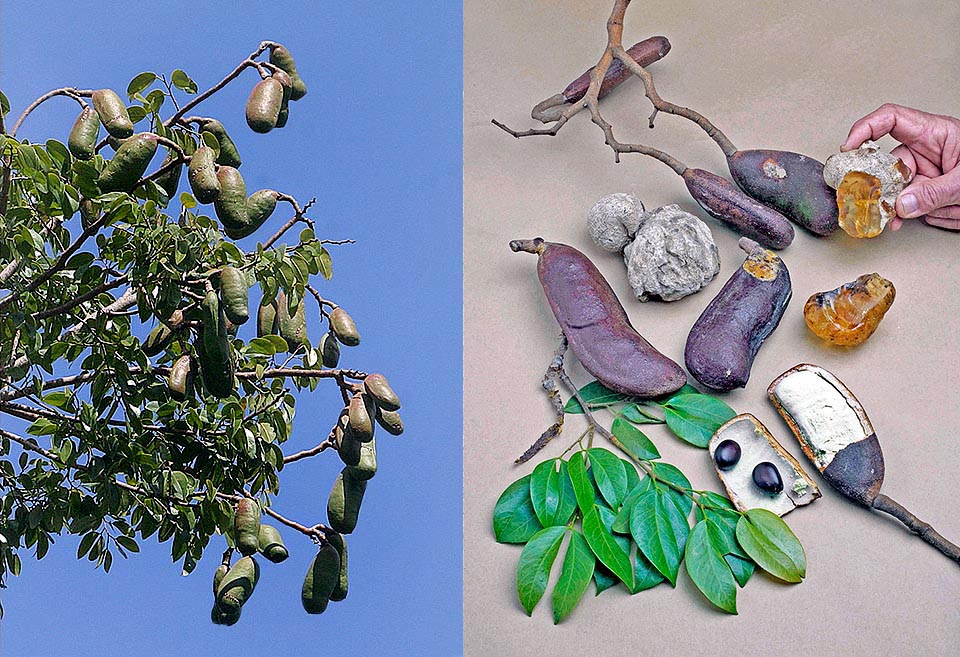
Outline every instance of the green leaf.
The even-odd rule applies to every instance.
[[[652,473],[655,478],[661,481],[654,481],[653,486],[666,492],[672,496],[679,507],[683,510],[685,515],[689,514],[693,504],[692,498],[669,486],[664,482],[668,482],[682,489],[688,490],[692,488],[690,483],[686,476],[675,466],[671,464],[663,462],[656,461],[651,463]]]
[[[588,455],[596,484],[603,497],[612,508],[618,508],[627,491],[627,477],[625,468],[621,459],[610,451],[600,448],[593,448],[588,450]]]
[[[619,580],[610,570],[601,563],[596,565],[595,571],[596,591],[597,596],[601,592],[617,584]],[[614,512],[605,506],[597,504],[597,511],[600,517],[601,522],[607,531],[611,531],[615,516]],[[630,554],[630,548],[631,542],[629,538],[622,536],[612,534],[613,539],[626,554]]]
[[[134,77],[130,82],[127,88],[127,93],[130,100],[149,86],[157,77],[155,73],[151,72],[143,72]]]
[[[252,355],[272,356],[276,353],[276,349],[273,343],[269,339],[258,337],[250,340],[246,346],[245,350],[247,354]]]
[[[685,551],[685,566],[689,576],[696,586],[712,604],[732,614],[736,614],[736,599],[737,585],[730,568],[711,540],[707,525],[708,521],[698,522],[690,534]]]
[[[750,560],[741,558],[735,555],[728,554],[723,557],[731,570],[740,587],[744,587],[747,582],[753,574],[755,569],[755,564]]]
[[[685,383],[680,389],[656,400],[654,402],[662,405],[668,403],[678,396],[690,394],[703,394],[689,383]]]
[[[622,418],[618,417],[613,422],[611,432],[618,439],[624,451],[629,455],[639,460],[651,460],[660,458],[660,454],[655,446],[644,433]]]
[[[582,527],[583,533],[592,551],[602,563],[630,588],[633,584],[633,575],[629,555],[622,549],[613,536],[604,526],[596,506],[583,513]]]
[[[641,550],[637,550],[635,559],[634,586],[631,590],[631,595],[655,587],[666,580],[663,576],[650,562],[643,554]]]
[[[626,399],[626,395],[612,391],[605,387],[597,381],[592,381],[581,388],[578,392],[581,397],[590,408],[607,405]],[[564,412],[571,414],[582,414],[583,410],[580,404],[575,397],[571,397],[565,405]]]
[[[128,551],[134,553],[138,553],[140,550],[139,546],[133,538],[126,536],[121,535],[116,537],[116,540],[119,545]]]
[[[525,543],[542,528],[536,516],[530,497],[530,475],[526,475],[511,484],[501,495],[496,504],[494,511],[493,523],[496,540],[501,543]]]
[[[656,415],[649,409],[639,404],[630,404],[621,409],[621,414],[629,421],[636,424],[664,424],[664,419]]]
[[[634,505],[639,497],[648,491],[652,488],[652,479],[649,477],[644,477],[627,494],[612,526],[611,530],[618,533],[626,534],[630,532],[630,519]]]
[[[736,530],[737,541],[750,558],[764,570],[778,578],[788,582],[800,582],[806,575],[806,560],[803,548],[796,536],[779,516],[767,510],[758,508],[748,510],[739,520]]]
[[[722,555],[733,554],[739,557],[747,558],[736,539],[736,529],[740,516],[731,506],[729,510],[722,510],[710,508],[701,509],[698,505],[695,516],[697,521],[706,520],[708,524],[708,530],[712,541]],[[709,500],[706,494],[702,494],[700,501]]]
[[[682,394],[672,397],[664,406],[666,423],[672,432],[685,441],[698,447],[705,448],[713,434],[722,424],[736,416],[736,412],[719,399],[704,394]]]
[[[9,113],[10,109],[9,101],[4,93],[0,92],[0,118],[4,117]]]
[[[520,601],[529,616],[545,592],[548,582],[551,569],[566,531],[566,527],[549,527],[540,531],[533,536],[523,549],[518,563],[517,576],[517,590]]]
[[[593,485],[588,474],[586,466],[586,452],[578,452],[571,455],[568,465],[568,474],[572,483],[579,508],[584,513],[593,508],[595,503],[596,498]]]
[[[574,489],[568,473],[568,465],[560,459],[553,459],[539,464],[532,473],[530,481],[530,497],[537,517],[543,526],[566,525],[576,508],[576,498]]]
[[[198,90],[197,84],[181,69],[175,69],[171,76],[171,81],[174,86],[188,94],[196,94]]]
[[[578,531],[573,531],[571,537],[564,560],[560,575],[553,592],[554,623],[557,624],[573,610],[583,595],[594,573],[596,560],[585,538]]]
[[[630,525],[631,533],[638,547],[654,566],[675,586],[680,564],[689,530],[689,525],[685,514],[670,494],[654,489],[640,496],[633,508]]]
[[[608,569],[600,564],[596,564],[594,575],[595,589],[595,595],[598,595],[604,591],[617,585],[619,581]]]
[[[329,280],[333,277],[332,267],[332,259],[328,251],[324,248],[322,248],[317,256],[317,267],[324,279]]]

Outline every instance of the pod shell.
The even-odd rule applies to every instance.
[[[688,168],[681,173],[690,194],[705,211],[728,226],[741,235],[748,237],[768,248],[780,250],[787,247],[793,241],[795,234],[792,224],[779,212],[757,201],[740,191],[734,184],[722,177],[705,170]]]
[[[67,146],[71,154],[79,160],[89,160],[94,157],[97,140],[99,135],[100,121],[99,116],[93,108],[85,107],[78,116],[69,134]]]
[[[671,44],[665,36],[653,36],[635,44],[627,50],[627,54],[641,66],[646,67],[663,58],[671,50]],[[603,98],[615,88],[631,77],[632,73],[618,59],[614,59],[609,66],[602,82],[598,98]],[[590,74],[593,69],[589,69],[566,87],[562,93],[565,103],[573,103],[582,99],[585,95],[590,83]]]
[[[129,116],[126,106],[120,97],[113,91],[109,89],[100,89],[94,91],[91,98],[93,106],[108,133],[118,139],[125,139],[133,135],[134,126]]]
[[[513,250],[528,250],[523,246],[529,246],[539,253],[538,276],[550,306],[572,350],[586,370],[605,386],[612,390],[640,398],[651,398],[677,391],[688,381],[686,375],[679,365],[659,352],[634,329],[622,305],[607,281],[586,255],[568,245],[546,242],[538,238],[530,243],[511,242]]]
[[[245,324],[249,319],[249,310],[248,291],[246,279],[242,271],[232,266],[224,266],[220,273],[220,292],[223,308],[228,321],[237,326]]]
[[[339,573],[337,582],[329,597],[330,600],[335,602],[344,600],[348,594],[348,558],[347,545],[344,537],[339,534],[331,534],[328,539],[338,552],[340,558],[339,565]]]
[[[221,166],[217,172],[217,177],[220,184],[221,191],[219,196],[214,203],[215,212],[222,225],[228,229],[240,229],[246,226],[246,186],[241,174],[236,168],[228,166]]]
[[[318,348],[321,354],[322,362],[323,366],[327,368],[336,368],[339,362],[340,356],[340,348],[338,340],[332,333],[329,332],[324,334],[321,338]]]
[[[357,346],[360,342],[360,337],[355,322],[347,312],[338,306],[329,313],[328,318],[330,329],[341,343],[347,346]]]
[[[260,524],[258,535],[259,550],[262,555],[270,561],[274,563],[280,563],[288,559],[289,553],[278,530],[271,525],[265,524]]]
[[[139,133],[124,142],[100,174],[98,178],[98,184],[102,192],[122,191],[127,192],[131,191],[146,170],[150,162],[156,153],[158,146],[157,135],[150,133]]]
[[[216,292],[210,291],[205,296],[201,306],[201,321],[203,328],[201,337],[196,343],[204,386],[211,395],[221,399],[231,396],[235,383],[235,378],[232,353],[226,326],[227,322]]]
[[[288,348],[292,353],[302,346],[309,348],[310,344],[307,332],[305,309],[305,301],[301,298],[295,309],[294,313],[290,314],[287,295],[281,290],[276,297],[276,318],[279,334],[287,342]]]
[[[362,442],[367,442],[372,440],[374,436],[374,425],[370,410],[373,405],[369,397],[360,393],[356,393],[350,400],[348,407],[348,418],[349,422],[348,426],[350,431],[356,439]]]
[[[193,194],[200,203],[206,204],[211,203],[219,198],[221,191],[220,183],[216,173],[215,162],[216,154],[210,146],[201,146],[193,153],[188,169],[188,180]]]
[[[205,118],[199,124],[202,130],[209,132],[216,137],[220,148],[219,153],[216,159],[216,163],[222,166],[227,166],[238,168],[242,162],[238,150],[221,122],[215,119],[209,118]]]
[[[247,498],[242,498],[236,505],[234,515],[234,530],[236,547],[243,555],[248,556],[256,553],[260,547],[259,537],[261,525],[260,521],[261,512],[257,502]]]
[[[326,610],[331,595],[338,584],[340,571],[340,553],[330,542],[325,542],[311,562],[303,582],[301,594],[301,600],[304,610],[311,614],[319,614]]]
[[[256,84],[252,90],[245,107],[245,113],[247,124],[255,133],[266,133],[276,127],[279,113],[282,107],[285,93],[281,82],[274,78],[268,77]]]
[[[263,337],[267,335],[278,335],[277,316],[277,302],[275,298],[274,300],[267,303],[261,303],[258,310],[257,327],[257,333],[258,337]]]
[[[363,497],[367,484],[367,480],[355,477],[348,467],[345,467],[337,477],[331,490],[328,500],[327,510],[329,526],[339,533],[350,534],[356,527]]]
[[[171,366],[168,378],[168,388],[172,397],[180,402],[192,394],[193,388],[193,366],[192,357],[188,354],[182,354]]]
[[[166,194],[168,199],[172,199],[175,196],[178,189],[183,167],[181,163],[171,168],[155,180],[156,184],[162,188]],[[161,169],[177,159],[177,154],[169,150],[161,165]]]
[[[376,373],[367,375],[363,383],[365,392],[370,396],[378,407],[388,411],[397,411],[400,407],[400,402],[399,398],[390,386],[385,376],[381,374]]]
[[[398,412],[385,410],[378,407],[376,415],[376,421],[389,433],[393,435],[398,436],[402,434],[404,429],[402,420]]]
[[[727,157],[728,168],[735,182],[749,196],[777,210],[797,225],[819,236],[827,236],[838,229],[838,210],[835,193],[823,180],[823,163],[804,155],[792,152],[764,149],[735,151]]]
[[[351,474],[354,478],[362,480],[368,480],[374,477],[377,471],[377,462],[375,438],[361,444],[360,449],[359,460],[355,466],[350,467]]]
[[[746,238],[741,238],[740,245],[749,255],[695,322],[688,335],[685,348],[685,361],[688,371],[701,383],[720,392],[746,386],[752,365],[760,347],[778,325],[789,302],[792,292],[789,273],[784,263],[777,255]]]
[[[259,579],[259,564],[250,556],[244,556],[237,561],[223,578],[217,591],[215,607],[227,614],[237,614],[252,594]]]
[[[269,61],[283,70],[290,77],[291,83],[291,90],[289,100],[296,101],[303,97],[307,92],[307,87],[298,72],[294,59],[288,50],[283,45],[279,45],[271,49]]]

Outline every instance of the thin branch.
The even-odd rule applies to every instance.
[[[293,217],[289,220],[272,236],[263,244],[263,249],[268,249],[278,240],[291,228],[296,224],[300,222],[305,223],[312,228],[314,228],[314,222],[305,216],[306,211],[315,204],[317,198],[312,198],[305,206],[301,208],[295,198],[287,194],[277,193],[278,200],[290,203],[293,207],[295,213]]]
[[[240,371],[235,374],[237,378],[246,379],[273,378],[304,377],[311,378],[346,378],[358,380],[362,380],[367,377],[367,373],[359,370],[343,369],[318,369],[274,368],[265,370],[260,376],[256,371]]]
[[[528,461],[541,450],[555,437],[561,433],[564,424],[565,414],[564,408],[557,383],[558,373],[563,369],[564,357],[568,347],[567,337],[561,332],[558,346],[542,380],[541,384],[547,395],[556,413],[556,420],[520,457],[515,460],[515,464],[521,464]]]
[[[71,87],[63,87],[50,91],[33,101],[23,112],[15,123],[10,133],[10,137],[15,137],[24,120],[38,107],[46,101],[59,96],[66,96],[72,98],[85,108],[87,105],[81,98],[92,96],[94,90],[82,90]]]
[[[124,275],[113,281],[107,282],[100,285],[86,293],[75,298],[68,302],[47,310],[39,311],[32,314],[33,319],[40,320],[69,311],[77,306],[82,304],[109,290],[119,287],[127,283],[129,277]]]
[[[6,284],[8,280],[14,276],[24,261],[22,260],[12,260],[0,273],[0,287]]]
[[[951,559],[960,563],[960,547],[949,541],[940,534],[928,523],[922,521],[901,505],[884,494],[879,494],[873,502],[872,507],[877,510],[889,514],[901,522],[913,533]]]

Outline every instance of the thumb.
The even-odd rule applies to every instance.
[[[960,203],[960,166],[943,175],[935,178],[925,178],[920,176],[910,185],[904,189],[898,197],[896,203],[897,214],[904,218],[912,218],[922,216],[942,207]]]

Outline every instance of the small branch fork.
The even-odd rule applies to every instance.
[[[541,385],[546,392],[553,408],[556,413],[556,420],[520,457],[515,460],[515,464],[526,463],[541,450],[555,437],[561,433],[564,424],[565,412],[557,381],[559,374],[563,369],[565,354],[568,348],[568,342],[566,336],[561,332],[558,346],[542,380]]]

